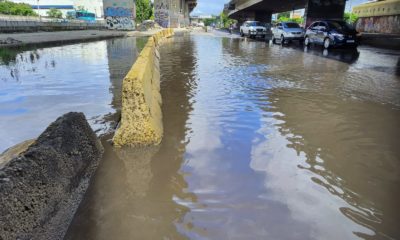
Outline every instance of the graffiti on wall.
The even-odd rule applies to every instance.
[[[109,29],[113,29],[126,30],[134,29],[134,21],[129,17],[117,17],[107,16],[106,19],[106,23]]]
[[[104,14],[106,23],[108,28],[110,29],[127,30],[131,30],[135,29],[135,21],[134,23],[135,15],[135,5],[134,1],[118,0],[103,0]]]
[[[363,32],[374,33],[400,34],[400,15],[397,15],[393,16],[381,16],[360,18],[357,22],[356,27],[357,31]]]
[[[167,28],[165,27],[169,27],[169,22],[170,18],[169,11],[169,5],[167,0],[156,0],[154,4],[155,4],[154,7],[155,11],[154,13],[155,21],[161,26]]]
[[[117,17],[132,17],[132,13],[130,9],[126,8],[118,7],[107,7],[105,10],[105,14],[106,16]]]

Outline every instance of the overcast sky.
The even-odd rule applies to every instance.
[[[223,9],[224,4],[229,2],[229,0],[197,0],[198,3],[192,14],[195,15],[206,15],[211,14],[218,15]],[[351,7],[349,6],[354,6],[367,1],[368,0],[351,0],[347,1],[347,8]]]

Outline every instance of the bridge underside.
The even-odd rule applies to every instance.
[[[271,15],[275,13],[285,12],[304,8],[306,9],[305,13],[306,23],[307,27],[312,21],[323,19],[342,19],[344,12],[346,0],[233,0],[225,6],[229,17],[236,19],[240,22],[248,20],[255,20],[265,22],[271,22]]]
[[[239,1],[235,4],[236,6],[235,10],[233,10],[229,12],[229,16],[233,18],[240,16],[244,12],[268,12],[272,14],[277,13],[289,11],[297,9],[305,8],[305,6],[307,2],[307,0],[293,0],[291,1],[286,1],[286,3],[283,3],[283,1],[251,1],[243,2],[241,5]]]

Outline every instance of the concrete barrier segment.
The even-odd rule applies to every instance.
[[[173,30],[165,29],[149,38],[145,46],[131,69],[123,80],[122,89],[122,99],[121,120],[118,128],[114,136],[113,140],[115,147],[130,146],[144,146],[157,145],[161,142],[163,135],[162,113],[161,110],[162,98],[160,92],[160,74],[159,63],[160,55],[158,51],[158,47],[164,38],[168,36],[172,36]]]
[[[27,149],[11,159],[0,170],[0,239],[6,240],[27,239],[62,240],[89,184],[89,180],[95,171],[103,152],[103,147],[88,123],[83,113],[68,113],[59,118],[48,127],[35,141],[31,141]]]

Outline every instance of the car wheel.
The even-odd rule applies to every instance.
[[[328,49],[331,45],[331,40],[329,38],[325,38],[323,45],[325,49]]]
[[[286,40],[285,39],[283,35],[281,35],[281,40],[280,38],[281,45],[284,45]]]
[[[310,44],[310,40],[308,36],[306,36],[304,40],[304,44],[305,46],[309,46]]]
[[[244,35],[243,31],[240,31],[240,36],[243,37],[244,37]]]

